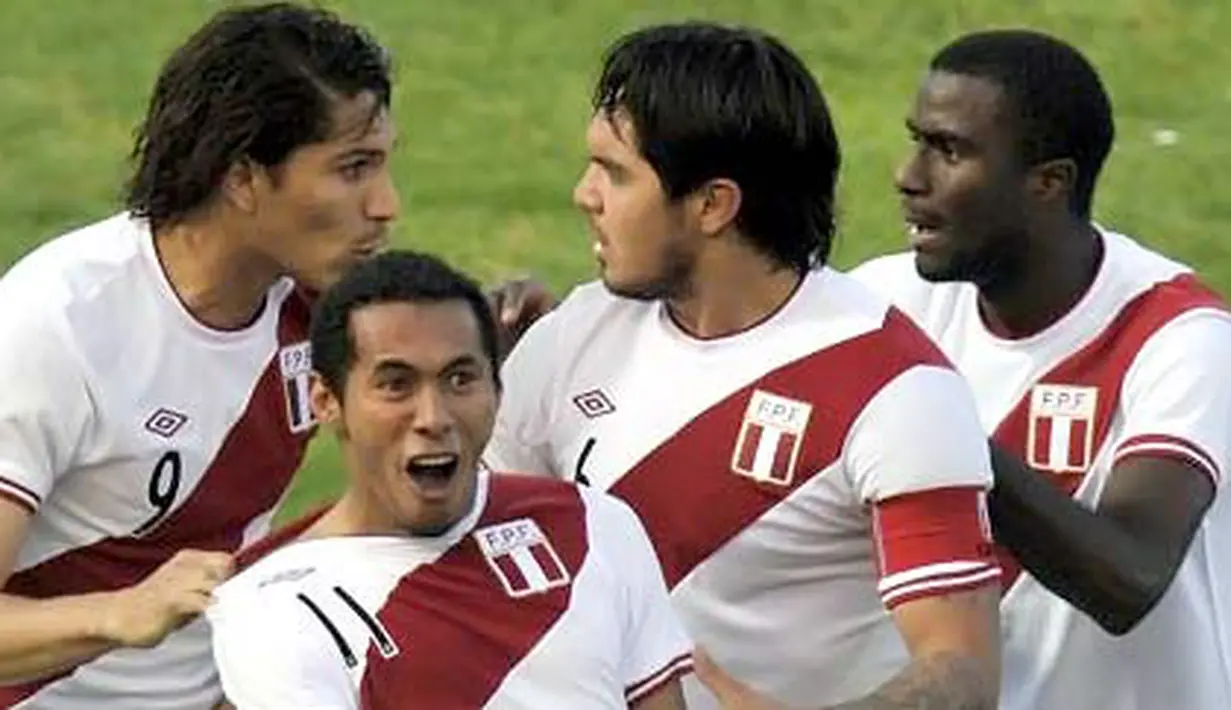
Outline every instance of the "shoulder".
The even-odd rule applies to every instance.
[[[629,325],[638,322],[646,315],[653,312],[654,304],[612,295],[601,282],[593,281],[575,287],[556,308],[533,324],[510,354],[510,362],[522,365],[532,362],[541,363],[545,359],[557,364],[561,358],[575,357],[595,335],[601,333],[605,337],[617,335]]]
[[[0,326],[30,337],[57,337],[62,344],[78,340],[83,349],[91,341],[103,338],[116,327],[117,320],[126,320],[123,331],[130,332],[133,319],[139,317],[142,304],[148,302],[153,292],[146,260],[152,257],[142,252],[149,234],[142,224],[122,213],[57,237],[43,244],[18,261],[0,280],[0,302],[22,305],[0,318]],[[117,318],[116,311],[126,314]]]

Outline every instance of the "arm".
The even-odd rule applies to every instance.
[[[912,661],[908,667],[868,697],[834,706],[827,710],[994,710],[997,702],[999,670],[999,644],[997,614],[999,592],[991,587],[907,603],[894,612],[894,618],[912,654]],[[696,653],[696,673],[726,710],[788,710],[783,706],[759,695],[718,667],[703,650]]]
[[[681,684],[678,678],[673,678],[672,680],[641,700],[630,703],[630,710],[686,710]]]
[[[100,595],[85,595],[41,601],[35,601],[7,594],[0,594],[0,685],[27,681],[54,674],[86,661],[114,647],[113,643],[106,639],[94,608]],[[8,499],[0,496],[0,589],[12,568],[30,517],[28,510]]]
[[[912,661],[904,670],[868,697],[834,706],[835,710],[995,710],[999,690],[999,623],[998,618],[999,588],[985,586],[973,590],[944,596],[930,597],[903,604],[893,612],[895,622],[911,653]]]
[[[1231,389],[1224,371],[1231,355],[1231,324],[1222,316],[1207,312],[1172,323],[1153,337],[1140,352],[1122,387],[1123,434],[1117,443],[1113,469],[1095,510],[1070,498],[1015,455],[992,445],[997,484],[989,503],[996,536],[1042,584],[1084,612],[1111,634],[1126,634],[1148,613],[1168,589],[1213,498],[1231,441]]]
[[[0,622],[0,685],[43,679],[58,674],[119,646],[150,646],[205,606],[200,590],[212,586],[212,579],[225,574],[228,558],[210,553],[181,553],[137,586],[127,590],[33,600],[16,595],[21,588],[21,572],[14,572],[30,521],[63,472],[73,470],[74,457],[91,422],[90,395],[72,352],[45,319],[33,323],[21,320],[0,319],[0,439],[0,591]]]
[[[1000,663],[999,620],[999,569],[993,555],[986,509],[986,490],[991,480],[985,437],[968,386],[954,371],[938,366],[909,369],[874,398],[857,421],[844,453],[854,488],[871,504],[881,578],[877,588],[911,654],[911,663],[903,671],[869,696],[835,706],[844,710],[952,708],[959,710],[993,710],[998,700]],[[920,412],[945,412],[934,424],[920,418]]]
[[[229,558],[225,555],[183,551],[137,586],[123,590],[36,600],[0,593],[0,684],[13,684],[42,679],[68,670],[109,651],[123,646],[150,647],[204,609],[210,588],[227,573]],[[0,496],[0,581],[7,578],[30,516],[29,512]]]

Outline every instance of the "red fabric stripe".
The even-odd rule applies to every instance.
[[[917,365],[949,366],[937,347],[901,312],[890,309],[882,328],[812,353],[768,373],[705,410],[636,464],[610,488],[610,492],[628,502],[642,519],[660,559],[668,587],[672,587],[726,542],[809,481],[811,476],[831,466],[840,453],[849,429],[868,401],[895,377]],[[801,441],[795,475],[788,485],[756,481],[746,476],[724,474],[737,459],[733,435],[740,430],[749,400],[756,389],[789,394],[792,398],[826,405],[815,407]],[[701,514],[682,515],[680,511],[705,511]],[[727,447],[715,443],[729,440]]]
[[[795,444],[797,440],[797,435],[783,432],[779,437],[773,460],[770,476],[770,480],[782,483],[788,483],[791,477],[791,458]]]
[[[738,468],[745,471],[751,471],[754,464],[756,455],[761,439],[763,432],[763,427],[758,424],[749,423],[747,426],[743,444],[738,456],[737,463]]]
[[[421,566],[400,581],[377,616],[402,652],[388,660],[375,649],[371,649],[360,691],[360,710],[401,710],[411,705],[434,710],[472,710],[485,706],[511,670],[519,664],[570,607],[573,585],[561,585],[540,593],[516,599],[507,594],[486,563],[478,543],[471,534],[430,565]],[[477,528],[532,516],[560,558],[567,572],[575,579],[589,551],[584,505],[574,485],[545,477],[493,474],[486,508]],[[465,653],[466,663],[457,663],[457,652]]]
[[[1093,430],[1091,450],[1095,456],[1104,445],[1113,414],[1117,410],[1124,378],[1133,360],[1147,340],[1163,326],[1185,312],[1200,308],[1226,309],[1220,297],[1201,283],[1193,274],[1183,274],[1169,281],[1158,284],[1128,302],[1097,337],[1064,360],[1034,383],[1098,387],[1099,398]],[[1027,449],[1030,401],[1030,392],[1028,388],[1025,395],[997,427],[992,438],[1006,450],[1029,460]],[[1020,567],[1007,550],[1000,548],[998,552],[1004,572],[1003,586],[1006,592],[1020,573]],[[1053,475],[1054,484],[1071,495],[1080,487],[1085,474]]]
[[[884,577],[929,565],[954,561],[976,561],[996,565],[993,547],[983,523],[986,506],[984,489],[974,487],[949,487],[906,494],[880,501],[877,505],[879,543],[877,547],[884,556],[879,565]]]

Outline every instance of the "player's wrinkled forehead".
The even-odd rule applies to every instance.
[[[440,372],[451,367],[476,368],[498,385],[497,327],[484,295],[475,283],[433,256],[398,250],[378,255],[355,266],[321,297],[314,314],[310,334],[314,368],[336,394],[344,391],[348,378],[359,372],[416,374],[422,371]]]

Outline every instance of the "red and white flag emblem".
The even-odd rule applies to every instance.
[[[1098,391],[1096,387],[1060,385],[1037,385],[1032,388],[1027,439],[1027,461],[1032,468],[1063,473],[1085,472],[1092,462]]]
[[[473,534],[488,564],[510,596],[519,597],[542,592],[569,584],[570,574],[547,538],[534,520],[528,517],[475,530]]]
[[[312,368],[310,342],[304,341],[281,348],[279,352],[279,365],[284,387],[284,393],[286,398],[288,423],[290,430],[294,433],[301,433],[309,430],[316,424],[311,407],[309,390]]]
[[[731,462],[732,471],[756,480],[787,486],[792,482],[802,442],[811,412],[811,404],[755,389],[750,399],[737,439]]]

